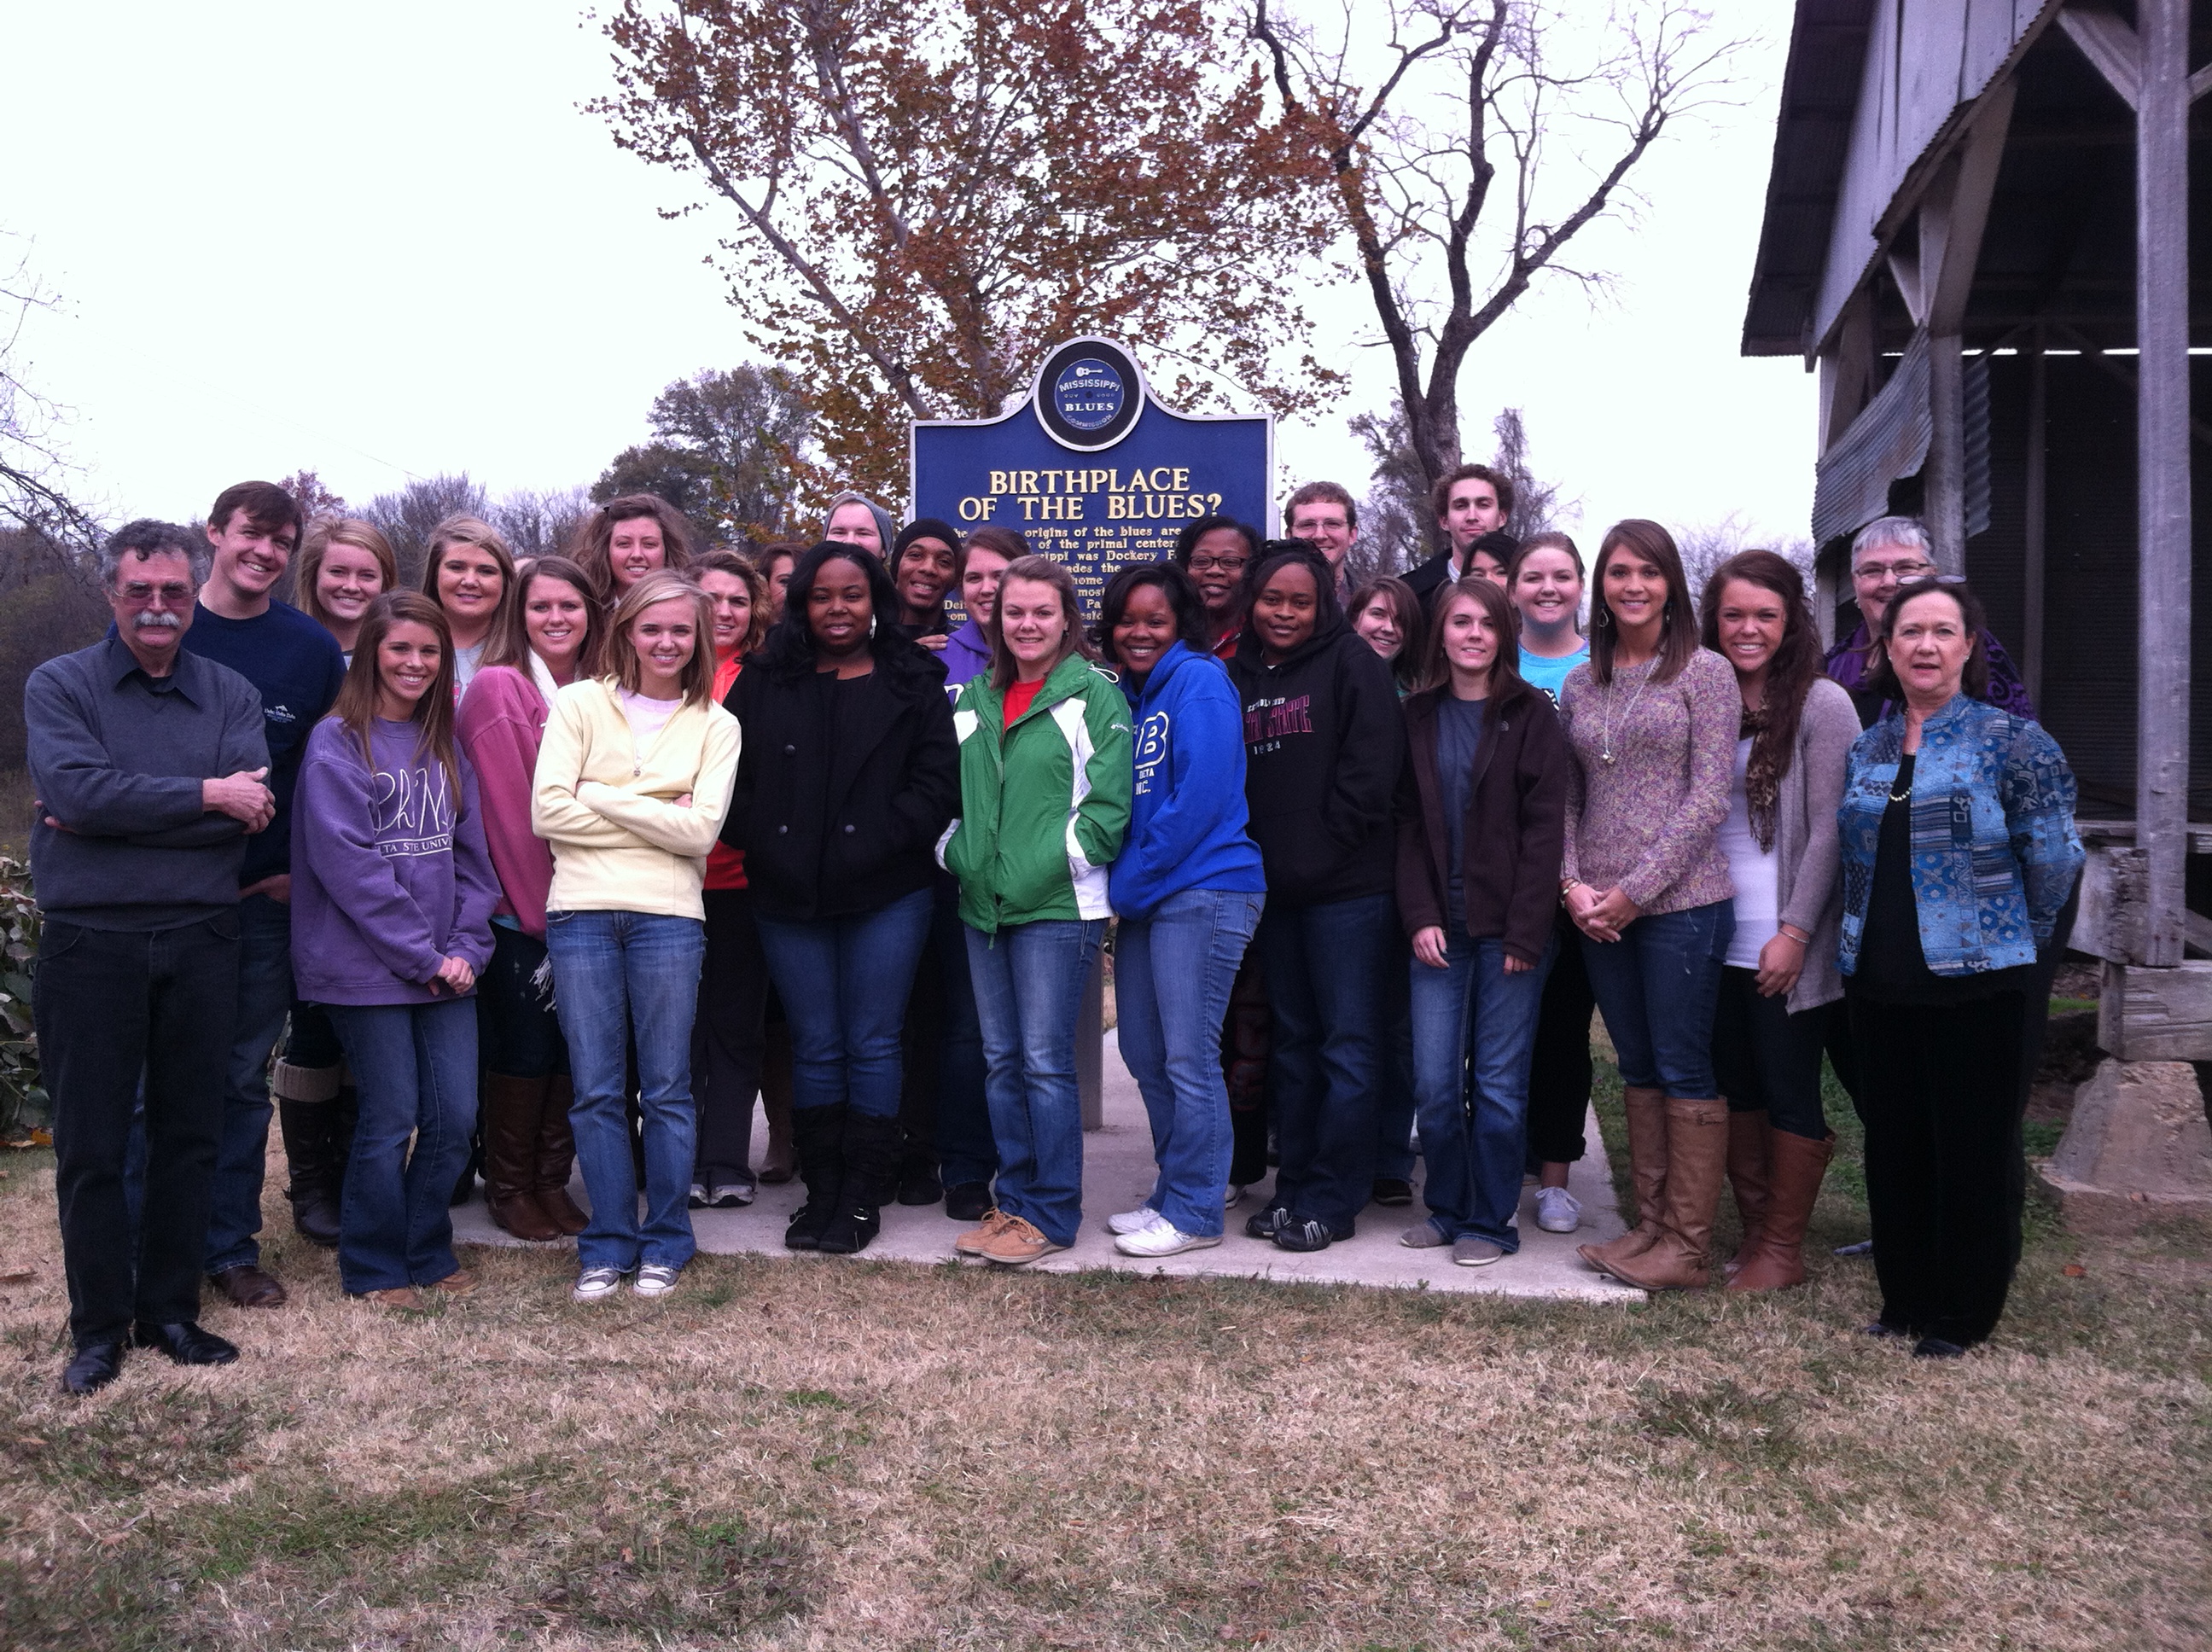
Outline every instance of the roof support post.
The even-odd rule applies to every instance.
[[[2047,557],[2048,371],[2044,327],[2036,326],[2028,365],[2030,381],[2025,465],[2025,507],[2023,528],[2023,603],[2021,670],[2032,701],[2041,706],[2045,646],[2045,613]]]
[[[2141,963],[2176,966],[2183,960],[2188,778],[2191,523],[2188,212],[2188,120],[2192,95],[2187,61],[2191,0],[2138,0],[2136,188],[2139,493],[2139,627],[2137,846],[2147,857],[2147,914]]]

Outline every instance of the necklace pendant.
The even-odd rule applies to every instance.
[[[1610,750],[1601,750],[1600,754],[1601,759],[1604,763],[1610,765],[1613,763],[1615,760],[1614,755]]]

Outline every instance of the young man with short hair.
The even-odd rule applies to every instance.
[[[1304,484],[1292,494],[1285,508],[1284,518],[1288,537],[1306,540],[1316,546],[1335,574],[1340,599],[1349,597],[1350,583],[1346,568],[1349,550],[1356,541],[1358,531],[1358,506],[1346,488],[1325,479]]]
[[[273,483],[250,481],[227,489],[215,500],[204,533],[214,556],[183,646],[245,677],[260,695],[276,815],[268,829],[250,839],[240,872],[236,1004],[206,1245],[205,1269],[227,1299],[239,1307],[279,1307],[286,1301],[283,1286],[259,1266],[260,1206],[271,1107],[266,1069],[294,997],[290,951],[290,803],[306,738],[334,702],[346,668],[337,642],[324,627],[270,595],[298,544],[305,520],[297,501]]]
[[[27,766],[41,804],[29,851],[45,922],[39,947],[34,1012],[44,1080],[54,1102],[55,1184],[75,1350],[62,1383],[80,1396],[113,1382],[131,1346],[157,1348],[180,1365],[229,1364],[237,1348],[199,1327],[200,1271],[224,1104],[224,1078],[238,980],[240,865],[246,844],[266,834],[274,813],[259,700],[242,677],[183,647],[208,558],[188,528],[144,519],[119,529],[100,552],[101,576],[116,629],[102,641],[40,665],[25,688]],[[140,1220],[131,1221],[126,1188],[134,1109],[143,1092],[147,1151]]]
[[[1448,548],[1402,576],[1425,609],[1432,592],[1446,583],[1455,583],[1468,572],[1468,558],[1478,539],[1497,535],[1498,549],[1509,555],[1515,544],[1504,532],[1516,501],[1511,479],[1487,466],[1464,463],[1438,479],[1431,490],[1431,507]]]

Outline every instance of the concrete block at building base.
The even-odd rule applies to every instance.
[[[2124,1061],[2107,1058],[2089,1082],[2079,1087],[2069,1129],[2041,1175],[2058,1200],[2069,1227],[2088,1233],[2124,1234],[2151,1224],[2177,1219],[2212,1222],[2212,1133],[2194,1068],[2185,1061]]]

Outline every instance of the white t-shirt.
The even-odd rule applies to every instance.
[[[465,647],[457,647],[454,650],[456,697],[465,693],[478,670],[488,643],[489,638]]]
[[[682,704],[680,697],[664,700],[653,699],[625,690],[618,690],[618,696],[638,750],[641,752],[672,717]]]
[[[1778,932],[1778,860],[1775,850],[1761,847],[1750,823],[1745,781],[1753,741],[1746,737],[1736,743],[1729,813],[1718,834],[1719,845],[1727,858],[1734,887],[1735,929],[1724,962],[1729,967],[1757,969],[1764,944]]]

